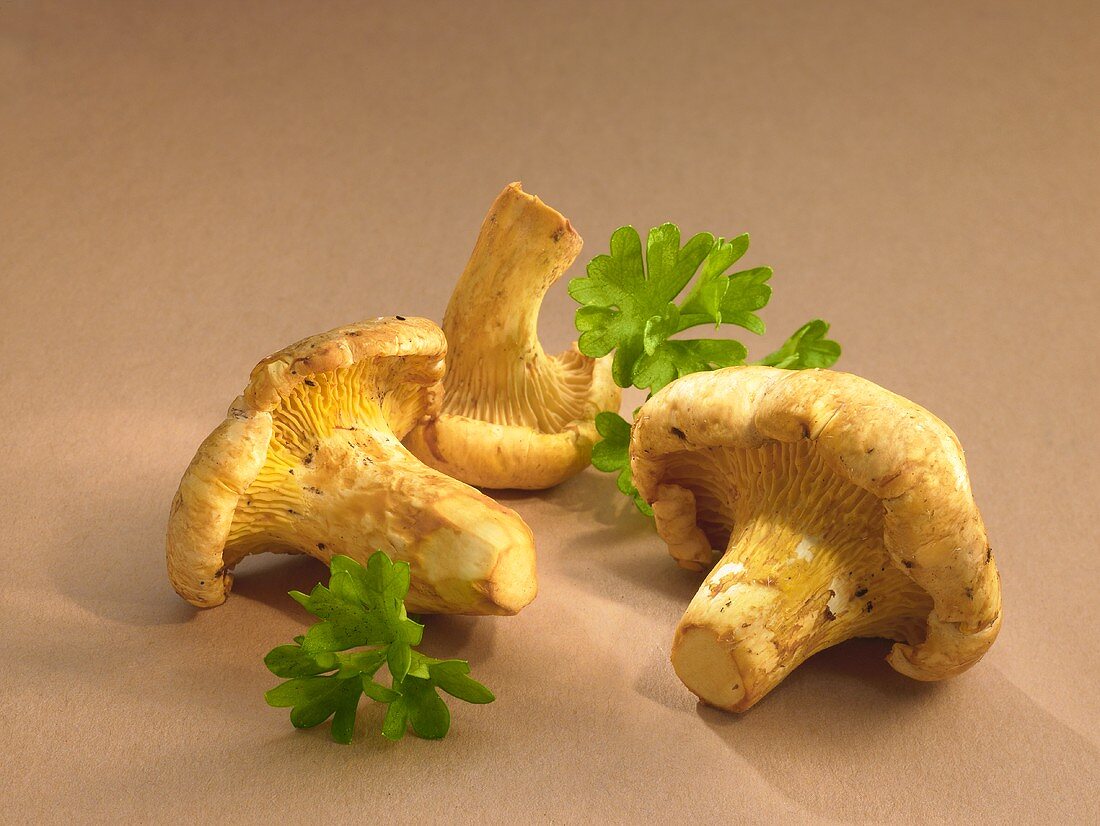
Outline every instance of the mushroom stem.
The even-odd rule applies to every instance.
[[[573,349],[557,357],[547,356],[537,336],[538,311],[547,289],[562,276],[581,250],[582,241],[567,219],[537,198],[524,192],[516,182],[502,190],[487,214],[473,252],[448,305],[442,327],[449,343],[443,412],[484,421],[519,425],[543,433],[556,433],[585,413],[594,363]],[[494,479],[475,480],[478,484],[492,483]]]
[[[594,418],[601,410],[618,410],[621,392],[612,379],[610,358],[597,359],[581,354],[575,345],[558,355],[546,355],[537,334],[539,308],[546,291],[574,261],[583,242],[565,217],[513,182],[498,195],[487,214],[472,253],[449,302],[442,326],[448,341],[447,369],[440,409],[405,436],[407,447],[423,462],[469,484],[489,488],[545,489],[566,480],[589,466],[592,447],[598,439]]]
[[[523,192],[518,182],[504,189],[494,202],[484,221],[471,256],[453,294],[444,318],[443,329],[448,341],[448,377],[470,373],[486,352],[525,358],[544,355],[537,334],[538,311],[546,291],[563,274],[579,253],[583,242],[566,218],[536,197]]]
[[[856,544],[866,545],[867,537],[828,529],[823,536],[812,536],[773,513],[753,519],[735,532],[722,559],[704,581],[677,628],[672,651],[673,666],[684,683],[705,702],[733,711],[744,711],[773,689],[789,672],[813,654],[850,637],[882,637],[910,642],[919,641],[932,601],[917,585],[890,564],[885,554],[853,553]]]

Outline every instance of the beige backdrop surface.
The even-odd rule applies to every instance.
[[[9,821],[448,822],[1096,821],[1100,766],[1098,364],[1100,27],[1096,3],[596,3],[481,4],[26,2],[0,4],[0,737],[1,818]],[[760,356],[808,317],[826,317],[846,349],[840,365],[925,404],[958,431],[1003,574],[1006,618],[1001,638],[981,665],[951,683],[918,685],[889,670],[880,642],[855,642],[813,658],[749,714],[736,718],[698,706],[668,666],[670,634],[698,581],[673,565],[649,524],[593,469],[541,497],[504,494],[538,536],[542,594],[512,619],[429,618],[431,651],[465,657],[500,699],[488,707],[454,706],[454,729],[442,743],[376,737],[377,713],[366,709],[351,748],[330,743],[326,726],[303,734],[263,703],[265,651],[301,631],[307,618],[284,592],[313,585],[325,570],[312,560],[248,559],[225,606],[199,613],[178,599],[165,580],[162,537],[169,502],[183,468],[262,356],[300,337],[362,317],[399,313],[439,317],[492,197],[514,178],[570,217],[588,243],[581,261],[603,250],[615,226],[676,220],[686,231],[752,232],[749,261],[776,267],[768,334],[751,349]],[[574,336],[564,283],[549,294],[540,323],[546,347],[559,350]]]

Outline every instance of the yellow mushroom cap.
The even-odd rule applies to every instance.
[[[414,612],[513,614],[533,599],[537,590],[532,532],[517,514],[464,484],[422,464],[399,441],[419,420],[437,410],[447,344],[440,329],[426,319],[393,317],[361,322],[307,338],[261,361],[223,423],[203,442],[183,477],[172,505],[167,538],[168,573],[177,592],[192,604],[205,608],[224,602],[232,583],[230,568],[247,555],[263,551],[309,554],[327,563],[333,554],[343,554],[364,562],[378,549],[411,565],[412,585],[405,605]]]
[[[1001,623],[1000,580],[981,517],[973,499],[962,449],[953,431],[925,409],[858,376],[826,370],[786,371],[770,367],[746,366],[687,376],[664,388],[640,409],[631,437],[631,463],[638,490],[653,507],[658,531],[681,566],[709,572],[676,631],[671,658],[679,676],[704,702],[741,712],[760,699],[809,655],[850,637],[885,637],[896,641],[887,659],[894,669],[915,679],[936,680],[959,674],[979,660],[995,640]]]
[[[410,433],[405,444],[426,463],[470,484],[492,488],[544,489],[561,482],[588,466],[592,447],[598,439],[593,419],[600,410],[618,410],[621,392],[611,379],[610,360],[585,357],[574,347],[555,357],[545,354],[537,336],[538,313],[546,291],[572,263],[583,245],[580,236],[563,216],[513,182],[497,197],[484,221],[475,248],[449,302],[443,324],[450,350],[442,410]]]

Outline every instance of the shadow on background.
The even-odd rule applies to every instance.
[[[777,789],[808,810],[846,821],[884,820],[931,821],[949,819],[973,807],[1000,822],[1043,819],[1044,801],[1058,805],[1061,812],[1075,811],[1081,822],[1099,822],[1094,792],[1100,782],[1100,752],[1082,736],[1053,717],[991,665],[981,665],[953,681],[920,684],[893,671],[883,660],[890,644],[880,640],[852,640],[810,658],[754,708],[738,716],[697,703],[698,717],[737,755]],[[981,750],[965,749],[972,763],[974,754],[981,755],[984,782],[977,786],[959,785],[951,755],[959,754],[958,742],[981,743]],[[1051,765],[1058,763],[1081,779],[1079,788],[1050,789]],[[870,783],[867,778],[886,775],[890,781]],[[987,701],[989,695],[1003,698],[995,706]]]
[[[642,696],[680,713],[697,716],[731,752],[731,766],[745,765],[806,812],[839,822],[950,822],[972,808],[982,812],[983,822],[1049,822],[1043,813],[1055,810],[1075,818],[1058,822],[1100,822],[1095,792],[1100,782],[1100,751],[1080,734],[1051,715],[990,664],[980,664],[962,677],[936,684],[910,680],[890,668],[884,658],[891,644],[882,640],[851,640],[813,656],[753,708],[740,715],[703,705],[680,683],[667,661],[667,645],[640,669],[634,688]],[[1052,770],[1081,779],[1072,789],[1051,787]],[[981,784],[960,785],[958,775],[973,776],[975,754],[980,761]],[[969,762],[963,772],[953,756],[963,754]]]
[[[141,480],[126,488],[127,497],[107,498],[108,493],[120,491],[103,485],[91,488],[67,510],[59,511],[51,525],[54,562],[49,572],[59,592],[86,610],[105,620],[140,627],[183,624],[192,621],[201,612],[177,596],[168,582],[165,561],[165,531],[174,483],[164,480]]]
[[[79,560],[78,564],[53,565],[51,573],[58,590],[83,608],[107,620],[137,627],[180,624],[192,621],[205,610],[195,608],[176,595],[168,581],[164,558],[164,536],[168,508],[160,498],[144,495],[131,502],[112,502],[91,506],[100,516],[93,522],[81,511],[70,512],[68,521],[58,521],[60,553],[68,560]],[[260,603],[301,621],[308,616],[286,593],[295,589],[308,592],[316,583],[327,579],[327,566],[307,556],[262,554],[244,559],[234,570],[234,582],[227,601],[242,599]],[[88,524],[97,524],[99,533],[95,537],[88,536]],[[80,552],[89,548],[97,548],[97,553]]]
[[[309,556],[293,554],[258,554],[241,561],[234,570],[234,584],[227,600],[246,599],[264,605],[306,625],[317,621],[288,595],[290,591],[297,590],[308,594],[316,584],[329,581],[329,570],[325,564]]]
[[[1087,739],[1053,717],[988,663],[955,680],[937,684],[917,683],[894,673],[882,659],[888,644],[878,641],[851,641],[817,655],[794,671],[773,693],[745,715],[730,715],[695,703],[667,663],[668,646],[675,624],[698,586],[700,575],[678,569],[648,522],[615,490],[611,477],[589,471],[544,494],[510,493],[499,498],[569,522],[560,529],[569,537],[539,563],[571,579],[587,593],[624,606],[662,631],[633,686],[637,694],[681,714],[695,714],[741,766],[747,766],[799,807],[833,820],[929,821],[952,818],[972,804],[999,821],[1039,820],[1054,809],[1081,822],[1098,822],[1094,790],[1100,786],[1100,753]],[[262,692],[276,682],[261,664],[264,653],[306,627],[311,619],[286,593],[293,589],[307,591],[326,577],[326,566],[306,556],[261,555],[242,562],[227,605],[199,612],[173,594],[163,566],[163,532],[172,485],[159,478],[131,488],[127,499],[94,492],[58,515],[49,527],[54,551],[48,573],[64,597],[97,616],[134,630],[81,627],[79,614],[50,629],[21,655],[25,663],[116,700],[120,709],[132,703],[147,709],[179,705],[201,718],[232,726],[246,708],[262,721],[282,713],[262,707]],[[425,653],[485,663],[493,659],[498,621],[489,618],[426,617]],[[502,748],[492,727],[501,717],[463,709],[463,724],[452,748]],[[306,734],[288,731],[278,736],[279,761],[329,750],[327,725]],[[111,669],[94,684],[84,675],[89,661],[101,656],[106,644],[118,663],[142,663],[158,672],[160,679],[135,681],[127,668]],[[393,747],[374,735],[378,713],[365,703],[355,754],[367,759]],[[981,784],[961,786],[952,756],[962,753],[982,759]],[[503,703],[545,699],[541,691],[498,679]],[[551,660],[567,656],[543,640],[529,651]],[[401,753],[431,754],[431,744],[406,742]],[[1073,788],[1050,788],[1051,776],[1080,778]],[[202,745],[201,726],[180,740],[190,748]],[[331,751],[333,772],[349,752]],[[564,736],[547,721],[543,736]],[[594,716],[585,723],[597,731],[602,723]],[[964,741],[982,748],[958,749]],[[261,754],[269,746],[251,744]]]
[[[645,520],[628,498],[619,493],[615,485],[615,476],[589,468],[581,473],[552,488],[542,491],[484,490],[486,494],[511,507],[529,502],[549,505],[572,514],[583,515],[585,523],[594,522],[600,525],[623,527]],[[575,527],[583,528],[584,522]]]

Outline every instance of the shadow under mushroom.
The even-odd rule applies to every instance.
[[[1018,822],[1056,809],[1077,822],[1095,822],[1099,813],[1094,793],[1100,782],[1100,750],[1070,727],[1057,720],[989,663],[952,682],[918,684],[891,670],[883,659],[889,643],[876,640],[853,640],[813,656],[755,708],[736,716],[698,703],[697,714],[710,730],[772,785],[801,806],[844,821],[943,822],[971,812],[982,822]],[[929,755],[951,755],[967,764],[964,772],[950,759],[929,760]],[[959,782],[960,775],[983,777],[979,786]],[[1068,779],[1065,787],[1050,781],[1058,776]]]

